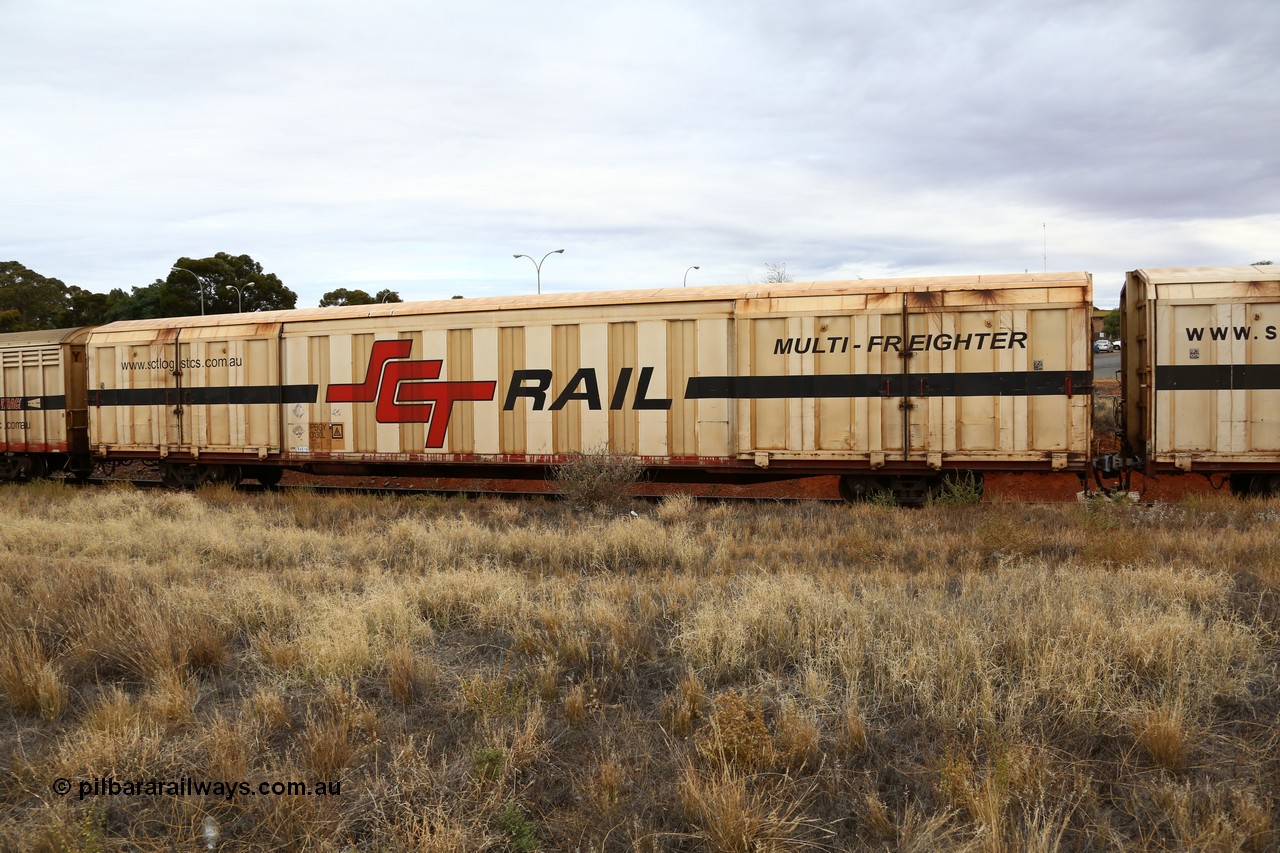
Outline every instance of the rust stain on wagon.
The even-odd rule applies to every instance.
[[[942,294],[936,291],[930,290],[915,290],[913,291],[906,291],[906,300],[908,308],[916,308],[928,310],[942,308]]]
[[[1274,280],[1267,281],[1256,280],[1245,282],[1242,286],[1247,297],[1280,297],[1280,281]]]

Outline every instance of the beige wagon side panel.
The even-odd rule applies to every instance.
[[[666,360],[666,387],[682,389],[680,394],[674,396],[673,404],[667,422],[667,446],[671,455],[677,457],[691,457],[697,455],[698,400],[686,400],[683,393],[688,377],[698,374],[698,323],[694,320],[669,320],[666,332],[667,347]]]
[[[608,375],[612,377],[629,376],[629,383],[635,381],[637,360],[636,343],[636,324],[632,322],[609,323],[608,332]],[[638,417],[634,408],[615,407],[610,400],[609,447],[610,452],[634,454],[638,452]]]
[[[1126,342],[1128,394],[1126,409],[1130,442],[1149,464],[1185,470],[1228,470],[1280,466],[1280,272],[1264,267],[1136,270],[1126,280],[1126,307],[1138,302],[1144,322],[1137,324],[1132,309],[1126,323],[1127,339],[1142,331],[1150,341]]]
[[[499,329],[491,327],[478,327],[471,330],[473,373],[471,378],[477,381],[491,379],[497,383],[493,400],[472,402],[464,405],[471,411],[474,425],[472,430],[474,453],[482,455],[500,453],[500,425],[502,418],[502,407],[507,389],[499,379],[502,375],[500,367]]]
[[[182,420],[183,430],[174,447],[195,453],[248,454],[262,457],[279,452],[279,329],[274,323],[261,326],[211,326],[184,329],[179,337],[179,403],[183,411],[174,421]]]
[[[68,422],[68,402],[73,391],[68,381],[72,351],[60,341],[66,330],[52,332],[0,335],[0,430],[0,452],[17,453],[48,453],[69,451]]]
[[[173,374],[177,364],[176,330],[112,331],[107,327],[92,334],[86,348],[89,360],[90,441],[94,451],[101,453],[111,451],[166,454],[177,447],[177,429],[168,410],[169,402],[165,391],[172,389],[172,405],[176,405],[176,380]]]
[[[447,378],[451,380],[470,381],[475,378],[474,335],[471,328],[445,330],[448,356],[446,360]],[[475,405],[462,406],[452,414],[453,419],[448,435],[447,451],[456,454],[474,454],[477,448]],[[411,441],[403,449],[407,452],[415,452],[418,447],[425,447],[424,428],[418,424]]]
[[[596,378],[600,399],[598,408],[592,408],[587,402],[573,401],[568,404],[571,409],[575,409],[579,419],[580,449],[587,453],[609,448],[610,412],[610,384],[608,343],[609,339],[609,324],[602,322],[587,322],[579,325],[579,363],[582,368],[591,369]]]
[[[751,378],[739,384],[739,453],[761,459],[811,458],[865,462],[872,468],[893,464],[1048,464],[1054,468],[1084,461],[1089,451],[1091,375],[1086,333],[1091,291],[1086,275],[1053,282],[1037,280],[951,288],[869,287],[866,294],[741,301],[736,314],[739,376]]]
[[[1230,391],[1185,389],[1175,393],[1163,392],[1156,395],[1155,406],[1157,430],[1154,438],[1157,455],[1172,451],[1183,453],[1229,450],[1227,446],[1218,446],[1219,439],[1229,440],[1232,403]],[[1220,322],[1225,326],[1230,324],[1232,306],[1207,303],[1178,304],[1161,300],[1156,303],[1156,318],[1161,367],[1230,365],[1230,345],[1224,346],[1199,341],[1193,346],[1177,340],[1178,332],[1185,329],[1216,328]]]
[[[92,333],[87,344],[90,441],[95,452],[111,451],[143,455],[208,454],[262,457],[280,450],[279,407],[280,398],[278,325],[270,324],[149,325],[142,321],[102,327]]]
[[[687,376],[723,376],[729,374],[737,346],[735,325],[725,310],[696,319],[697,372]],[[726,458],[736,454],[735,405],[728,397],[696,399],[697,411],[696,451],[698,456]],[[686,397],[682,391],[680,398]]]
[[[1239,442],[1249,453],[1259,453],[1280,461],[1280,392],[1274,387],[1264,388],[1250,388],[1244,391],[1244,413],[1238,420]],[[1246,338],[1243,356],[1246,364],[1280,364],[1280,293],[1268,300],[1253,298],[1244,303],[1241,322],[1253,331]]]
[[[355,455],[364,460],[547,462],[580,451],[632,452],[660,460],[671,457],[732,456],[727,400],[685,401],[683,392],[694,371],[710,368],[725,373],[733,344],[727,302],[670,306],[655,304],[608,312],[592,307],[567,307],[554,310],[366,318],[311,319],[286,326],[284,353],[286,382],[318,385],[318,400],[341,400],[285,408],[286,449],[294,459]],[[408,406],[404,395],[453,382],[486,387],[491,391],[457,402],[448,410]],[[342,430],[343,441],[316,445],[317,424]],[[448,421],[442,444],[431,447],[429,437],[437,413]]]
[[[499,453],[506,455],[520,455],[527,453],[527,423],[528,407],[521,405],[514,405],[508,410],[504,396],[499,424]],[[515,384],[514,373],[525,368],[526,361],[525,328],[518,326],[505,326],[498,329],[498,378],[503,379],[510,378],[511,384]],[[503,395],[505,383],[500,381],[498,394]]]

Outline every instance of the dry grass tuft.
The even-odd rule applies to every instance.
[[[1135,726],[1137,743],[1159,766],[1171,772],[1179,772],[1185,767],[1189,745],[1189,734],[1181,711],[1174,707],[1163,706],[1150,709],[1143,713]]]
[[[268,733],[283,731],[291,727],[292,719],[288,702],[277,688],[259,687],[249,699],[248,708],[251,718]]]
[[[887,807],[878,794],[872,792],[865,795],[861,812],[862,820],[872,836],[882,842],[890,843],[898,841],[898,829],[891,818]]]
[[[788,851],[810,846],[804,843],[802,830],[812,823],[804,818],[802,802],[778,794],[759,784],[760,780],[747,778],[726,767],[707,775],[687,766],[680,782],[678,797],[685,814],[695,828],[695,834],[713,850],[729,853],[754,853],[758,851]]]
[[[795,774],[801,774],[818,766],[822,759],[819,727],[815,716],[802,710],[792,703],[786,703],[780,713],[775,724],[774,746],[778,762],[782,768]]]
[[[311,773],[313,778],[323,780],[339,779],[357,755],[356,734],[350,718],[341,714],[322,714],[308,717],[304,730],[299,737],[299,762]]]
[[[400,706],[409,707],[436,691],[441,677],[438,663],[415,652],[406,640],[398,640],[391,643],[385,650],[383,661],[388,692],[392,700]]]
[[[570,686],[565,695],[563,702],[563,710],[566,721],[573,726],[580,726],[586,721],[587,713],[587,691],[585,685],[579,683]]]
[[[717,695],[713,702],[713,711],[707,727],[702,730],[697,738],[697,750],[701,758],[709,764],[729,767],[748,773],[769,769],[774,765],[776,754],[774,742],[764,722],[761,709],[736,692]]]
[[[591,805],[591,809],[594,814],[610,818],[618,814],[622,807],[627,783],[627,770],[617,757],[606,753],[591,774],[584,779],[580,787],[581,794]]]
[[[19,631],[10,633],[0,641],[0,686],[6,696],[11,709],[19,715],[34,715],[49,723],[57,721],[67,708],[69,698],[68,689],[56,664],[47,657],[38,638],[30,632]]]
[[[838,724],[837,733],[837,741],[842,751],[850,757],[856,757],[868,752],[870,743],[867,723],[863,715],[856,695],[851,695],[845,704],[843,712]]]
[[[665,695],[662,701],[661,715],[665,729],[677,737],[687,737],[692,733],[696,721],[702,716],[707,700],[706,687],[694,672],[690,671],[677,684],[675,690]]]

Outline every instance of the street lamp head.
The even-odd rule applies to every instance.
[[[204,296],[204,282],[202,278],[192,270],[176,266],[172,266],[170,272],[181,271],[192,275],[196,280],[199,286],[201,315],[205,315]]]
[[[541,260],[536,260],[531,256],[524,254],[514,254],[513,258],[517,259],[521,257],[527,257],[535,266],[537,286],[537,292],[541,294],[540,274],[542,263],[552,254],[562,254],[566,250],[562,249],[553,250],[544,255]]]

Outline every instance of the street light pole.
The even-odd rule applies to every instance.
[[[176,271],[183,271],[194,276],[199,286],[201,311],[202,317],[205,313],[204,300],[204,287],[203,280],[195,273],[188,269],[175,266],[171,268],[171,272]]]
[[[700,266],[694,265],[687,268],[684,274],[682,286],[687,287],[687,275],[690,270],[699,270]]]
[[[241,288],[228,283],[225,286],[236,291],[238,302],[238,313],[243,313],[243,309]],[[249,285],[245,285],[246,289]]]
[[[565,249],[558,249],[547,253],[540,261],[535,261],[531,256],[524,254],[514,254],[513,258],[517,259],[521,257],[525,257],[531,260],[535,265],[537,280],[537,291],[540,295],[541,290],[540,285],[540,271],[542,263],[552,254],[560,254],[564,253]]]

